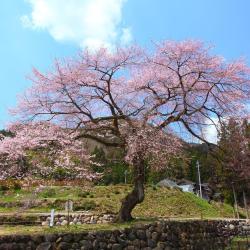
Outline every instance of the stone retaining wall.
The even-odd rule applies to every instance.
[[[65,233],[44,235],[22,236],[17,236],[13,235],[0,237],[0,250],[67,250],[76,249],[74,250],[107,249],[118,250],[123,249],[132,250],[141,249],[148,250],[152,249],[159,250],[163,249],[168,250],[186,250],[190,249],[197,250],[216,250],[223,249],[228,243],[233,236],[249,233],[249,222],[233,221],[188,221],[184,222],[172,221],[161,221],[145,225],[139,225],[122,230],[92,232],[76,233]]]
[[[60,214],[55,215],[54,220],[54,224],[55,226],[66,225],[68,224],[68,220],[70,225],[93,224],[96,224],[109,223],[114,221],[116,216],[113,214],[102,214],[98,215],[89,213],[82,213],[72,214],[72,212],[69,216]],[[50,216],[40,216],[41,225],[44,226],[50,225],[49,224],[50,220]]]

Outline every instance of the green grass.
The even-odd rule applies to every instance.
[[[18,211],[24,212],[23,208],[28,200],[33,200],[34,202],[33,206],[26,210],[26,212],[49,212],[51,208],[55,208],[58,211],[63,211],[65,202],[69,199],[74,200],[74,207],[82,210],[91,204],[90,209],[96,213],[117,213],[120,207],[120,202],[132,188],[130,185],[114,185],[116,186],[70,187],[52,186],[44,189],[35,196],[34,195],[34,188],[30,188],[26,190],[20,190],[16,191],[12,190],[7,191],[0,196],[0,212],[4,213]],[[189,217],[194,218],[208,218],[233,217],[233,209],[230,205],[212,202],[211,204],[190,193],[185,193],[177,189],[159,188],[161,187],[153,188],[147,185],[145,192],[145,200],[134,209],[133,215],[137,217],[178,217],[185,218]]]
[[[55,227],[49,228],[51,227],[31,226],[20,225],[14,226],[4,225],[0,225],[0,235],[11,235],[16,234],[16,235],[20,234],[22,235],[39,234],[60,233],[69,232],[73,233],[95,231],[103,231],[121,229],[127,228],[138,224],[146,224],[152,222],[152,218],[150,221],[150,219],[148,220],[135,220],[131,222],[123,223],[101,224],[85,224],[81,225],[65,226]]]

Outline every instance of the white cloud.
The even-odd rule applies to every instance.
[[[94,49],[103,46],[110,48],[117,44],[121,44],[123,45],[131,42],[132,36],[130,28],[126,27],[122,27],[121,23],[122,19],[122,8],[126,0],[44,0],[25,0],[32,6],[32,11],[30,15],[25,15],[20,18],[24,26],[24,27],[31,28],[35,30],[47,30],[54,39],[58,41],[68,41],[73,42],[82,47],[87,47]]]
[[[202,132],[204,139],[205,139],[210,142],[216,144],[218,140],[218,135],[217,130],[219,128],[219,123],[218,118],[212,118],[213,122],[208,119],[207,120],[205,123],[207,124],[207,126],[203,128]],[[213,123],[214,121],[214,125]],[[215,128],[217,127],[217,129]]]

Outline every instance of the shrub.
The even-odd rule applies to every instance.
[[[21,188],[22,188],[20,183],[16,182],[14,182],[13,187],[13,189],[17,191],[17,190],[21,190]]]
[[[56,192],[54,188],[50,188],[46,189],[42,194],[42,197],[47,198],[54,197],[56,194]]]
[[[79,191],[77,195],[79,198],[87,198],[89,194],[90,195],[91,194],[87,191],[85,192],[81,192]]]
[[[85,202],[80,204],[76,204],[75,207],[74,211],[75,210],[77,211],[82,210],[94,210],[96,207],[97,206],[95,202],[93,201],[87,201]]]
[[[9,190],[9,187],[5,185],[0,185],[0,191],[4,192],[5,191]]]

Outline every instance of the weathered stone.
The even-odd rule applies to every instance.
[[[99,245],[100,249],[106,249],[107,247],[107,243],[105,242],[99,242]]]
[[[158,242],[157,245],[158,248],[161,249],[165,249],[166,245],[166,243],[164,242]]]
[[[156,241],[157,241],[159,237],[159,233],[155,232],[154,231],[151,235],[152,239]]]
[[[64,226],[68,224],[67,220],[63,220],[61,223],[62,226]]]
[[[122,246],[121,245],[116,243],[117,244],[113,244],[112,249],[113,250],[122,250]]]
[[[146,239],[146,235],[145,230],[138,230],[136,233],[138,238],[142,240],[145,240]]]
[[[135,241],[134,239],[132,243],[135,247],[140,248],[140,240],[138,239],[135,239]]]
[[[18,245],[15,243],[4,243],[0,244],[0,249],[3,250],[17,250],[18,249]]]
[[[32,235],[31,240],[37,244],[35,245],[38,245],[43,242],[44,238],[43,236],[39,235]]]
[[[83,249],[88,249],[92,248],[92,245],[90,241],[86,240],[81,240],[80,243],[82,247],[86,247]]]
[[[65,242],[67,242],[67,243],[72,241],[73,239],[73,235],[71,234],[68,234],[64,235],[62,240]]]
[[[79,244],[77,243],[73,243],[72,245],[72,249],[79,249]]]
[[[42,243],[39,245],[38,246],[36,249],[37,250],[51,250],[52,248],[52,246],[50,242],[46,242]]]
[[[48,242],[55,242],[57,238],[57,235],[53,234],[48,234],[43,237],[45,237],[45,241]]]
[[[147,241],[147,245],[152,248],[156,247],[156,241],[152,240],[153,239],[148,239]]]
[[[136,250],[136,248],[135,247],[130,245],[131,246],[127,246],[126,249],[127,250]]]
[[[132,241],[136,239],[136,237],[134,233],[132,232],[130,232],[128,236],[128,239]]]
[[[43,221],[42,224],[42,226],[48,226],[49,224],[49,222],[47,221]]]
[[[57,238],[56,243],[58,243],[62,241],[62,237],[58,237],[60,238]]]
[[[57,245],[57,250],[69,250],[71,248],[71,244],[70,244],[66,242],[60,242],[58,246]]]

